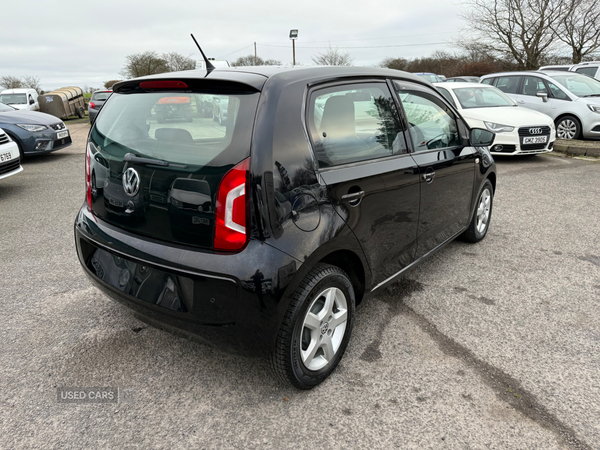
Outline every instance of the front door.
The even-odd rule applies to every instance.
[[[461,231],[467,226],[470,216],[474,185],[476,152],[474,148],[464,145],[466,136],[460,136],[457,119],[453,111],[437,93],[430,89],[413,83],[396,81],[394,84],[408,121],[413,150],[412,155],[418,166],[421,187],[417,253],[416,258],[421,257]]]

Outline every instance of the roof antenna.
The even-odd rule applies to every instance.
[[[209,73],[216,68],[209,62],[203,51],[199,45],[193,34],[190,34],[196,45],[200,51],[204,59],[206,66],[207,72]]]

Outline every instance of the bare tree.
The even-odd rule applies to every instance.
[[[6,89],[13,89],[22,88],[23,86],[23,82],[21,78],[13,76],[3,76],[1,77],[0,78],[0,86],[4,87]]]
[[[168,62],[153,51],[144,52],[127,56],[125,66],[120,74],[126,78],[134,78],[149,75],[169,72],[169,66]]]
[[[388,57],[383,60],[380,64],[381,68],[382,67],[398,70],[406,71],[409,64],[409,60],[400,57],[396,58]]]
[[[600,46],[600,3],[596,0],[566,0],[565,11],[557,22],[552,25],[558,39],[568,45],[572,51],[572,63],[576,64],[581,62],[587,56],[594,53]]]
[[[265,60],[258,56],[257,55],[255,59],[255,56],[251,54],[250,55],[239,57],[236,61],[232,62],[232,66],[248,66],[277,65],[281,65],[281,62],[273,59]]]
[[[22,78],[22,83],[23,87],[33,89],[35,89],[38,94],[41,92],[40,79],[39,77],[33,76],[25,76],[23,77]]]
[[[467,10],[460,15],[467,21],[469,29],[475,34],[472,38],[456,43],[462,48],[474,42],[485,44],[493,53],[503,56],[508,56],[515,60],[519,69],[538,69],[540,63],[556,42],[556,33],[554,29],[565,13],[565,3],[561,0],[466,0]]]
[[[111,80],[104,82],[104,84],[103,84],[106,89],[112,88],[114,84],[122,80]]]
[[[176,52],[172,52],[168,53],[164,53],[161,58],[166,61],[170,71],[178,71],[191,70],[195,69],[195,60],[180,54]]]
[[[320,65],[343,66],[351,66],[353,62],[353,58],[351,57],[349,53],[341,52],[336,48],[328,47],[328,49],[324,52],[312,57],[312,61],[316,64]]]

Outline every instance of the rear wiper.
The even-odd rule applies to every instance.
[[[186,168],[189,166],[185,165],[172,163],[164,160],[155,159],[140,157],[132,153],[128,153],[124,155],[123,161],[130,162],[137,164],[154,165],[164,167],[171,167]]]
[[[589,94],[591,95],[586,95],[582,97],[600,97],[600,94]]]

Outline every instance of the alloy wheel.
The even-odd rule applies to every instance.
[[[557,137],[561,139],[574,139],[576,135],[577,131],[577,125],[574,121],[569,119],[565,119],[558,124],[556,131]]]
[[[477,210],[477,221],[476,226],[477,230],[480,234],[484,233],[489,221],[491,205],[491,195],[490,191],[486,187],[481,194]]]
[[[308,369],[314,371],[321,369],[332,361],[337,353],[344,338],[348,317],[348,309],[346,297],[342,291],[335,287],[330,287],[321,292],[315,299],[309,308],[304,319],[301,332],[301,347],[300,351],[303,364]]]

